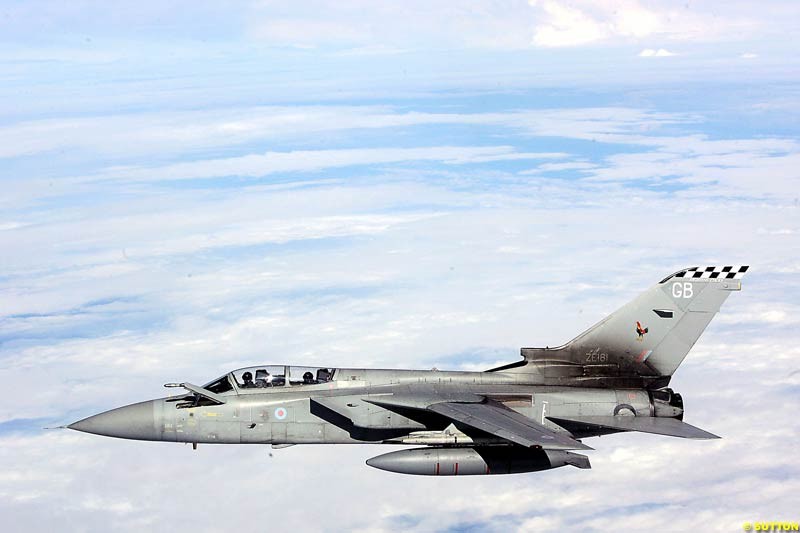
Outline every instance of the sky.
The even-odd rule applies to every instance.
[[[799,520],[800,351],[800,9],[794,1],[658,2],[627,0],[245,2],[75,2],[6,0],[0,6],[0,373],[5,400],[0,408],[0,523],[12,531],[120,531],[243,528],[283,531],[600,531],[632,529],[738,531],[747,520]],[[255,364],[478,370],[518,360],[520,347],[562,344],[668,274],[685,266],[751,264],[740,293],[733,294],[671,381],[686,403],[686,421],[723,437],[715,441],[687,441],[637,433],[590,439],[592,471],[564,468],[531,474],[443,479],[396,475],[368,468],[363,461],[388,450],[383,446],[199,446],[117,440],[62,430],[45,430],[124,404],[164,396],[167,381],[206,382],[232,369]]]

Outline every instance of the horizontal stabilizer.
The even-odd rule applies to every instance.
[[[567,464],[571,465],[580,469],[591,469],[590,459],[584,455],[563,451],[561,457],[563,457],[563,461]],[[547,450],[548,457],[553,457],[558,451]]]
[[[693,439],[718,439],[718,436],[676,419],[672,418],[645,417],[633,416],[572,416],[568,418],[548,417],[548,419],[564,427],[578,424],[621,431],[633,431],[663,435]]]

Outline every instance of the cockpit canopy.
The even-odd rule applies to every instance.
[[[207,384],[203,387],[211,392],[219,394],[233,390],[258,389],[289,386],[290,387],[322,384],[333,380],[335,369],[323,367],[263,365],[238,369]]]

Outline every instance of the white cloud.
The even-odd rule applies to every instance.
[[[198,151],[260,142],[268,145],[280,141],[298,141],[314,134],[352,130],[371,130],[431,125],[460,124],[515,126],[515,122],[532,119],[619,120],[636,116],[642,119],[666,120],[667,116],[652,115],[644,112],[614,108],[584,109],[583,116],[571,109],[535,112],[477,113],[457,113],[406,111],[387,106],[266,106],[208,111],[116,114],[85,118],[56,118],[44,120],[23,121],[0,128],[0,157],[12,158],[59,150],[105,154],[110,157],[133,157],[148,154],[173,157],[187,152],[195,155]]]
[[[248,36],[276,45],[309,47],[393,49],[470,48],[514,50],[533,46],[550,48],[588,45],[593,43],[638,42],[649,37],[698,42],[745,39],[758,31],[764,32],[774,21],[764,21],[772,16],[745,4],[729,6],[722,12],[709,5],[682,5],[633,0],[507,0],[499,2],[476,2],[466,6],[452,4],[411,1],[400,4],[384,4],[355,0],[335,3],[314,1],[300,9],[280,8],[271,3],[256,4],[248,19]],[[413,34],[406,30],[414,26]]]
[[[232,176],[259,177],[277,173],[306,172],[330,168],[418,161],[438,161],[447,164],[462,164],[509,160],[564,158],[565,153],[521,153],[508,146],[468,147],[448,146],[417,148],[389,148],[313,150],[286,152],[271,152],[221,159],[195,161],[151,168],[132,168],[110,169],[97,177],[125,180],[156,180],[197,179]]]
[[[639,53],[639,57],[667,57],[676,55],[676,54],[660,47],[659,49],[644,49]]]
[[[531,5],[535,7],[540,6],[546,15],[548,23],[537,26],[533,39],[533,45],[555,47],[581,45],[601,40],[608,37],[611,29],[605,24],[591,17],[581,10],[555,0],[531,0]]]
[[[0,223],[0,231],[12,230],[18,228],[23,227],[25,224],[17,222],[10,222]]]
[[[719,317],[720,322],[735,324],[750,324],[757,323],[777,325],[786,325],[800,322],[800,309],[795,306],[779,303],[758,303],[738,312],[729,313]]]
[[[731,17],[721,17],[714,13],[685,9],[672,5],[664,5],[636,0],[575,0],[567,2],[563,0],[529,0],[530,5],[537,11],[536,24],[532,44],[545,47],[557,47],[574,46],[605,42],[638,42],[646,38],[657,37],[664,39],[700,41],[718,39],[723,31],[733,26],[748,25],[740,19]]]

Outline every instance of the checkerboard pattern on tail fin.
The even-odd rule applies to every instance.
[[[675,273],[660,282],[663,283],[674,277],[677,278],[708,279],[740,279],[749,268],[746,264],[745,266],[717,266],[695,267],[688,268]]]

